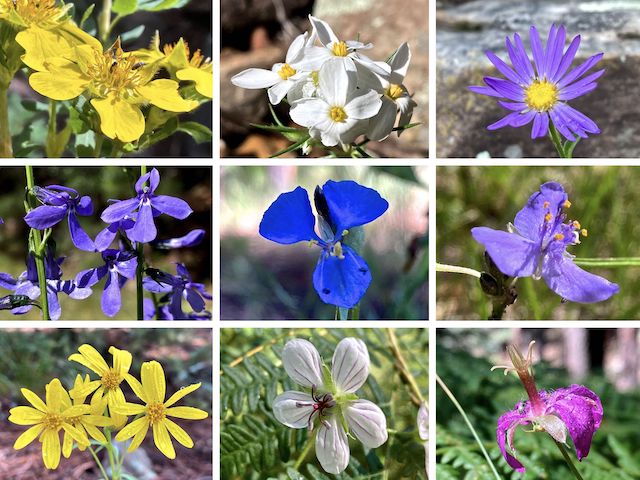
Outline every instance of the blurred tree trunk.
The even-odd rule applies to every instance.
[[[578,381],[584,379],[588,372],[590,367],[589,356],[588,357],[587,333],[586,329],[578,328],[568,328],[563,330],[564,356],[564,362],[570,375],[573,380]]]
[[[638,333],[636,329],[617,329],[616,335],[617,351],[618,360],[620,367],[618,370],[614,383],[619,391],[629,391],[635,389],[638,385],[638,339],[637,337]]]

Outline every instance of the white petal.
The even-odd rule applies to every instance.
[[[283,350],[282,361],[285,369],[288,375],[297,383],[303,386],[321,388],[324,386],[320,355],[315,347],[309,341],[302,339],[294,339],[287,342]]]
[[[407,72],[411,58],[411,53],[408,44],[405,42],[399,47],[393,55],[389,63],[392,70],[392,74],[391,83],[397,84],[401,84]]]
[[[366,345],[362,340],[354,338],[345,338],[339,342],[334,353],[332,361],[332,377],[335,384],[341,391],[352,393],[358,390],[365,382],[368,376],[370,360]]]
[[[347,123],[340,123],[334,122],[329,119],[320,123],[315,126],[320,131],[321,137],[321,142],[326,146],[334,146],[340,143],[341,135],[344,131],[346,127]]]
[[[349,128],[343,131],[340,135],[340,143],[346,145],[350,145],[354,143],[357,138],[362,135],[365,135],[369,127],[369,120],[351,120],[351,119],[347,121]]]
[[[376,74],[384,77],[388,77],[391,72],[391,67],[385,62],[376,62],[372,60],[366,56],[358,53],[356,53],[351,55],[350,59],[351,58],[357,63],[371,71]]]
[[[304,98],[295,103],[295,104],[290,111],[290,115],[292,120],[299,125],[307,127],[313,126],[329,118],[329,107],[322,99],[308,99]]]
[[[352,50],[367,50],[373,48],[373,44],[371,43],[365,44],[361,42],[357,41],[350,40],[345,42],[348,48]]]
[[[279,104],[283,98],[287,95],[288,91],[294,86],[295,82],[288,80],[277,83],[271,87],[268,91],[268,95],[270,102],[274,105]]]
[[[401,114],[399,119],[398,126],[403,126],[408,125],[411,121],[414,108],[418,105],[408,94],[405,96],[403,96],[396,100],[396,104],[397,104],[400,110]],[[405,130],[398,130],[398,137],[403,131]]]
[[[277,420],[288,427],[298,429],[308,427],[309,420],[314,411],[313,408],[314,401],[311,395],[302,392],[292,391],[287,391],[282,394],[277,396],[274,400],[273,407],[273,413]]]
[[[280,76],[275,72],[263,69],[251,68],[234,75],[231,79],[231,83],[241,88],[254,89],[268,88],[282,80]]]
[[[330,51],[323,47],[311,46],[306,48],[305,48],[303,57],[295,63],[294,69],[306,71],[318,71],[322,67],[324,63],[333,58],[334,58]]]
[[[418,412],[417,419],[417,424],[420,438],[426,442],[429,438],[429,413],[425,402],[423,402],[420,407]]]
[[[328,420],[329,428],[321,426],[318,431],[316,438],[316,455],[321,465],[326,472],[334,474],[338,474],[345,470],[348,464],[350,454],[347,436],[342,426],[341,426],[334,415]]]
[[[368,448],[376,448],[385,443],[388,437],[386,419],[385,415],[379,407],[370,401],[364,400],[357,400],[348,404],[343,410],[343,415],[349,426],[350,432]]]
[[[339,42],[339,40],[328,23],[316,17],[309,15],[309,19],[320,42],[327,47],[333,42]]]
[[[302,56],[306,42],[308,34],[306,31],[305,33],[298,35],[290,45],[286,55],[286,63],[291,64],[302,58]]]
[[[397,106],[395,102],[386,97],[382,97],[382,105],[377,115],[370,119],[370,128],[367,136],[373,140],[380,141],[386,138],[391,133],[395,123],[397,115]]]
[[[382,105],[381,95],[373,90],[370,90],[363,95],[358,96],[350,100],[345,106],[345,111],[350,118],[361,119],[371,118],[378,113]]]
[[[322,67],[319,72],[319,78],[318,82],[319,86],[320,94],[330,106],[344,106],[350,93],[355,89],[356,84],[355,75],[355,65],[352,72],[347,70],[346,62],[353,64],[350,60],[345,61],[343,58],[334,58],[327,61]]]

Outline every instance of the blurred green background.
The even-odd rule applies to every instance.
[[[184,262],[191,273],[194,280],[205,284],[211,293],[211,168],[191,167],[160,167],[160,185],[155,193],[179,197],[188,202],[194,212],[183,221],[164,215],[155,218],[159,239],[168,239],[182,236],[193,229],[200,228],[207,231],[201,245],[190,248],[170,250],[154,250],[147,246],[145,251],[150,265],[175,274],[175,262]],[[85,217],[78,216],[80,223],[92,239],[107,225],[100,220],[100,214],[108,205],[108,199],[127,199],[135,196],[134,184],[140,175],[140,167],[108,167],[34,167],[35,183],[40,186],[56,184],[76,189],[80,195],[90,195],[94,206],[94,215]],[[0,272],[6,272],[16,277],[26,270],[25,262],[28,249],[27,245],[29,228],[24,221],[24,208],[25,170],[20,167],[2,167],[0,172],[0,215],[6,222],[0,228]],[[81,251],[74,247],[70,238],[68,225],[66,219],[53,227],[52,237],[56,242],[58,256],[67,256],[62,266],[63,279],[72,279],[82,270],[95,267],[103,264],[101,254]],[[63,294],[58,297],[62,307],[62,319],[73,320],[93,320],[106,318],[99,306],[105,279],[93,288],[94,293],[86,300],[74,300]],[[112,319],[130,320],[136,318],[135,282],[129,280],[123,290],[121,312]],[[14,316],[8,311],[0,311],[0,320],[14,320],[41,319],[40,311],[35,308],[26,315]],[[0,290],[0,295],[7,295],[10,291]]]
[[[503,370],[490,372],[492,365],[511,365],[505,350],[506,344],[516,344],[524,356],[530,339],[535,339],[534,358],[535,379],[539,390],[550,390],[578,383],[594,391],[601,399],[604,415],[600,429],[595,433],[589,455],[580,462],[575,461],[575,451],[568,435],[569,451],[577,468],[586,480],[600,480],[605,479],[628,480],[640,478],[640,463],[637,453],[640,446],[640,433],[637,413],[640,400],[639,375],[638,330],[552,329],[438,329],[437,334],[436,371],[464,409],[502,478],[509,479],[573,479],[557,447],[546,433],[527,433],[531,426],[522,426],[517,429],[513,442],[518,458],[528,469],[524,475],[514,472],[502,457],[495,439],[498,418],[528,396],[514,373],[504,377]],[[495,479],[462,417],[439,385],[436,389],[436,461],[437,479]]]
[[[283,165],[266,167],[224,167],[221,172],[221,318],[233,320],[248,319],[334,319],[335,307],[322,303],[313,287],[312,276],[320,249],[310,249],[306,244],[280,245],[259,236],[258,229],[263,214],[280,193],[291,191],[300,184],[312,196],[316,185],[322,186],[327,180],[352,179],[365,186],[376,189],[390,204],[389,211],[365,227],[366,243],[359,253],[369,264],[373,280],[361,302],[360,319],[427,319],[427,240],[428,206],[427,167],[386,167],[316,166],[310,167]]]
[[[438,167],[437,172],[437,235],[436,254],[437,262],[484,270],[483,247],[472,238],[470,228],[481,225],[503,231],[540,185],[548,181],[559,181],[568,193],[572,206],[567,213],[572,220],[578,220],[589,233],[579,244],[568,249],[569,253],[579,257],[631,257],[640,255],[637,240],[640,236],[640,226],[634,213],[634,206],[640,202],[640,169],[631,167],[525,167],[502,166],[498,167]],[[561,303],[561,298],[550,290],[542,280],[536,282],[531,278],[520,278],[516,284],[518,301],[507,309],[504,319],[640,319],[640,303],[635,292],[640,289],[640,271],[630,267],[613,269],[585,267],[585,269],[620,285],[620,292],[607,301],[591,304]],[[482,291],[476,277],[449,273],[437,273],[437,319],[487,319],[491,311],[491,301]]]
[[[428,331],[424,329],[323,329],[247,329],[222,329],[220,333],[221,439],[221,478],[228,480],[287,479],[368,479],[372,480],[393,479],[424,479],[424,448],[418,435],[416,419],[419,403],[396,366],[399,351],[425,402],[428,390]],[[282,350],[288,339],[299,338],[309,340],[317,349],[329,368],[334,351],[340,340],[347,337],[359,338],[366,344],[371,360],[370,374],[366,382],[357,393],[358,397],[374,402],[384,411],[390,432],[388,441],[377,449],[365,450],[357,440],[350,441],[351,456],[350,463],[345,472],[336,476],[325,474],[317,460],[313,449],[297,469],[293,465],[300,456],[308,436],[307,429],[295,430],[282,425],[273,417],[272,406],[275,396],[287,390],[303,390],[287,376],[281,361]],[[393,343],[398,346],[394,353]]]

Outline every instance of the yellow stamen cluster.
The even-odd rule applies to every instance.
[[[532,84],[525,89],[525,102],[530,108],[539,112],[544,112],[550,110],[556,103],[558,99],[558,90],[555,84],[551,83],[546,80],[535,80]]]
[[[343,249],[341,243],[342,242],[337,242],[334,246],[331,255],[336,257],[342,261],[345,257],[343,253]]]
[[[61,428],[63,423],[63,419],[60,415],[53,413],[49,413],[45,415],[45,416],[42,422],[46,429],[50,430],[54,430],[56,431]]]
[[[289,65],[289,64],[285,63],[280,69],[277,74],[283,79],[281,80],[286,80],[296,74],[296,70]]]
[[[107,96],[110,92],[114,92],[120,96],[126,98],[132,95],[134,89],[142,83],[142,79],[138,70],[142,65],[137,58],[123,51],[120,45],[120,40],[117,40],[111,48],[103,53],[95,52],[94,63],[88,66],[88,74],[93,78],[95,86],[101,96]]]
[[[52,20],[56,20],[63,16],[67,9],[61,8],[55,5],[55,0],[1,0],[1,6],[0,11],[4,11],[15,10],[19,17],[28,23],[39,24]]]
[[[152,425],[156,423],[162,422],[165,418],[166,414],[165,415],[166,408],[163,403],[156,403],[148,406],[147,412],[147,416],[149,420]]]
[[[394,101],[401,97],[403,93],[403,90],[401,86],[396,84],[390,84],[390,85],[385,92],[385,95],[389,98]]]
[[[348,116],[346,112],[343,107],[339,106],[334,106],[330,108],[329,112],[329,116],[331,120],[337,123],[343,123],[347,120]]]
[[[545,218],[544,216],[546,222],[550,222],[551,221],[553,217],[551,213],[548,212],[545,216]]]
[[[332,52],[334,56],[341,57],[346,57],[348,54],[348,48],[345,42],[341,41],[337,42],[335,42],[332,47]]]
[[[105,389],[114,389],[118,387],[122,381],[122,377],[119,373],[112,369],[107,372],[105,372],[101,379],[101,382]]]

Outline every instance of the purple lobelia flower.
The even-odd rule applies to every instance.
[[[155,194],[160,178],[158,171],[154,167],[152,171],[140,177],[135,185],[136,197],[114,203],[103,211],[101,218],[104,222],[112,224],[119,222],[127,218],[135,218],[135,224],[130,228],[124,230],[128,238],[133,241],[144,243],[150,242],[156,238],[158,232],[153,219],[163,213],[178,219],[184,219],[191,214],[192,210],[185,201],[176,197]]]
[[[373,221],[385,213],[389,206],[388,202],[376,191],[349,180],[336,182],[329,179],[322,188],[317,187],[314,196],[315,205],[318,215],[318,226],[320,237],[315,230],[315,220],[307,192],[304,188],[298,187],[293,191],[281,194],[269,207],[263,217],[259,227],[259,232],[264,238],[282,244],[290,244],[305,241],[322,248],[313,276],[314,287],[323,302],[345,308],[354,308],[365,293],[372,279],[368,265],[347,242],[359,236],[358,227]]]
[[[174,320],[207,319],[197,315],[195,317],[191,314],[184,312],[182,308],[182,299],[186,300],[194,311],[198,313],[203,312],[205,307],[205,299],[211,300],[212,296],[205,290],[204,284],[193,282],[190,274],[185,265],[181,263],[176,263],[177,276],[172,275],[158,270],[150,269],[146,270],[149,275],[143,281],[143,285],[145,289],[153,293],[161,293],[169,295],[168,312]]]
[[[110,224],[97,235],[95,241],[95,251],[101,252],[107,249],[115,239],[119,231],[126,233],[129,230],[133,228],[135,224],[135,220],[128,216],[126,216],[122,219]]]
[[[151,245],[156,248],[163,250],[192,247],[201,243],[205,234],[205,230],[199,229],[194,229],[187,234],[181,237],[164,240],[157,240],[152,242]]]
[[[135,278],[137,265],[137,258],[134,252],[111,249],[107,249],[101,253],[104,265],[77,273],[76,282],[79,287],[92,287],[100,281],[103,277],[107,276],[101,301],[101,307],[106,316],[113,317],[118,313],[121,307],[121,295],[120,291],[123,287],[127,280]]]
[[[485,227],[477,227],[470,229],[474,239],[483,245],[491,258],[501,272],[509,277],[525,277],[532,276],[536,279],[543,278],[551,290],[567,300],[582,303],[590,303],[606,300],[619,291],[618,285],[598,276],[583,270],[573,262],[573,256],[566,251],[567,247],[580,243],[580,235],[587,236],[587,231],[576,221],[569,221],[565,223],[566,215],[563,210],[572,206],[563,188],[558,182],[547,182],[541,186],[539,191],[532,195],[525,206],[516,216],[513,225],[509,223],[508,232],[500,231]]]
[[[473,86],[468,88],[473,92],[505,100],[497,100],[500,105],[511,112],[505,117],[487,127],[490,131],[507,126],[518,127],[526,125],[533,121],[531,139],[548,135],[550,121],[564,137],[570,141],[575,141],[577,137],[586,138],[589,133],[594,134],[601,132],[594,122],[582,113],[569,106],[566,102],[588,93],[597,87],[596,81],[605,71],[601,70],[584,76],[603,56],[602,52],[590,57],[584,62],[570,71],[569,68],[574,59],[580,43],[580,36],[576,36],[564,52],[566,33],[564,26],[557,27],[552,24],[544,49],[537,30],[533,25],[530,29],[530,41],[533,58],[533,67],[519,35],[515,33],[513,44],[507,36],[506,47],[512,68],[490,51],[486,52],[487,57],[505,78],[484,77],[487,86]]]
[[[78,248],[85,251],[94,251],[95,247],[94,243],[80,225],[76,215],[87,216],[93,214],[93,205],[89,196],[80,196],[75,189],[57,185],[51,185],[45,188],[33,187],[33,194],[43,204],[28,212],[24,218],[29,227],[41,230],[53,227],[67,217],[71,239],[74,245]]]
[[[507,412],[498,419],[496,435],[498,444],[504,458],[511,467],[521,473],[525,471],[524,467],[514,456],[513,440],[516,428],[520,425],[532,424],[535,430],[546,431],[556,442],[566,444],[567,431],[574,444],[577,458],[581,461],[589,452],[593,436],[600,426],[603,416],[603,409],[599,396],[586,387],[575,384],[565,388],[560,388],[550,392],[538,391],[533,377],[532,360],[532,347],[535,342],[531,342],[526,361],[516,347],[511,345],[507,349],[512,361],[513,366],[498,366],[492,368],[504,368],[506,374],[510,371],[516,372],[528,394],[529,400],[517,403],[513,410]]]

